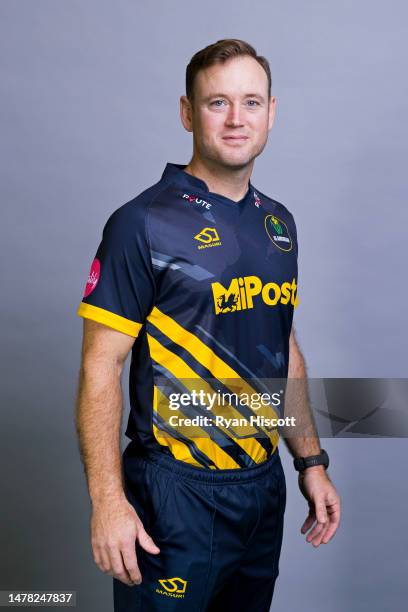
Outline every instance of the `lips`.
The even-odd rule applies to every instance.
[[[248,139],[248,137],[242,136],[227,136],[222,138],[223,141],[227,144],[233,145],[237,145],[244,144]]]

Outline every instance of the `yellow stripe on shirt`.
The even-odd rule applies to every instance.
[[[97,322],[105,325],[123,333],[136,338],[143,324],[132,321],[126,318],[96,306],[82,302],[77,310],[77,314],[82,317],[93,320]]]

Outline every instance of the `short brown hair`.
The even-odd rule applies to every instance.
[[[254,58],[265,70],[268,80],[268,96],[270,99],[271,93],[272,81],[270,68],[268,60],[262,56],[258,56],[255,48],[248,43],[238,39],[221,39],[195,53],[191,59],[186,69],[186,95],[192,104],[194,96],[194,84],[195,78],[200,69],[204,69],[218,63],[223,63],[232,58],[242,56],[249,56]]]

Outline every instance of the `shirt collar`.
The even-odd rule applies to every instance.
[[[175,182],[180,186],[197,189],[217,199],[240,205],[244,203],[254,191],[254,187],[249,179],[247,192],[245,195],[240,201],[235,201],[220,194],[210,192],[207,185],[203,180],[184,171],[185,165],[168,162],[162,174],[162,180],[170,182]]]

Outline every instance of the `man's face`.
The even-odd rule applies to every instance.
[[[268,101],[268,78],[262,66],[254,59],[247,55],[229,60],[223,64],[216,64],[197,73],[194,86],[194,103],[192,109],[185,95],[181,97],[181,117],[185,128],[193,133],[195,153],[200,157],[229,168],[243,168],[262,152],[266,144],[269,132],[273,123],[276,99],[272,96]]]

